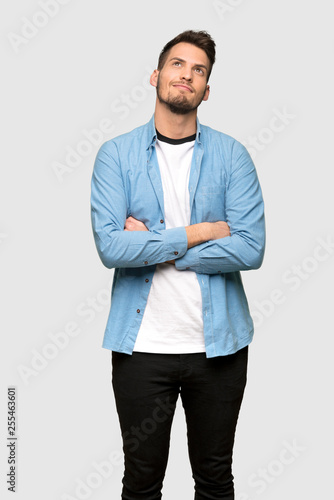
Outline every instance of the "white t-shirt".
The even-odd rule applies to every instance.
[[[158,264],[155,271],[140,329],[134,347],[134,351],[160,353],[184,353],[205,352],[202,312],[202,301],[200,287],[195,273],[191,271],[177,271],[174,265],[166,264]],[[156,150],[160,171],[164,196],[165,225],[167,229],[175,227],[186,226],[190,224],[190,207],[188,185],[191,164],[195,140],[178,143],[167,143],[164,137],[159,134],[156,143]]]

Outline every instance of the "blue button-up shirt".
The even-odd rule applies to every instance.
[[[156,264],[175,259],[175,266],[181,272],[194,271],[197,275],[201,290],[205,345],[207,358],[234,353],[251,342],[254,330],[241,278],[240,271],[260,268],[263,259],[265,240],[264,207],[261,190],[253,161],[243,145],[231,137],[201,124],[197,121],[197,130],[189,181],[191,223],[226,221],[230,228],[231,236],[207,242],[188,249],[186,231],[184,227],[165,229],[163,191],[155,147],[156,137],[154,115],[149,123],[104,143],[99,149],[96,159],[92,178],[91,209],[93,232],[98,253],[106,268],[115,268],[111,297],[111,306],[102,346],[115,351],[131,354],[136,340],[145,309]],[[143,222],[149,231],[124,231],[125,222],[129,215]]]

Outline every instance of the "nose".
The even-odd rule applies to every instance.
[[[188,80],[186,81],[191,81],[192,79],[192,74],[191,67],[187,65],[184,65],[182,69],[182,71],[180,75],[181,79]]]

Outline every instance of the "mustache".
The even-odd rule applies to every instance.
[[[194,90],[192,86],[187,83],[186,83],[183,81],[179,82],[173,82],[172,85],[181,85],[185,86],[191,90],[193,93],[194,91]]]

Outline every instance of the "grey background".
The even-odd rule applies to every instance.
[[[108,297],[112,275],[100,262],[93,241],[90,223],[90,181],[96,153],[100,143],[148,121],[154,110],[155,92],[147,83],[163,44],[184,29],[207,29],[217,42],[217,62],[211,77],[211,98],[199,108],[200,121],[231,135],[250,147],[250,136],[258,142],[252,152],[265,197],[268,241],[265,259],[262,269],[242,274],[256,325],[255,339],[251,346],[248,385],[238,425],[234,463],[237,500],[266,500],[331,498],[332,408],[330,404],[332,309],[333,246],[322,242],[333,241],[332,166],[333,69],[331,1],[285,0],[168,1],[114,2],[105,0],[64,2],[54,15],[40,16],[42,1],[18,1],[1,5],[1,49],[2,62],[1,121],[2,153],[0,211],[1,339],[1,498],[12,498],[6,488],[7,459],[6,438],[6,395],[9,384],[17,387],[18,458],[17,499],[58,500],[120,498],[122,467],[120,463],[121,440],[111,387],[110,352],[100,348],[109,307]],[[193,485],[187,456],[185,423],[180,403],[174,421],[169,463],[163,491],[165,499],[193,499]],[[59,177],[55,172],[56,162],[66,165],[66,153],[85,139],[84,130],[96,129],[104,119],[109,119],[114,128],[77,158],[77,165]],[[51,336],[70,328],[69,323],[76,323],[77,333],[64,348],[55,348]],[[21,36],[28,19],[44,25],[22,42],[14,49],[13,36]],[[97,474],[95,465],[118,458],[111,474],[104,478]],[[33,373],[23,376],[22,370],[32,369],[35,353],[52,355]],[[269,130],[278,111],[289,115],[276,131]],[[120,112],[120,101],[130,99]],[[268,479],[258,479],[264,468]],[[79,484],[86,484],[86,492],[77,489]]]

